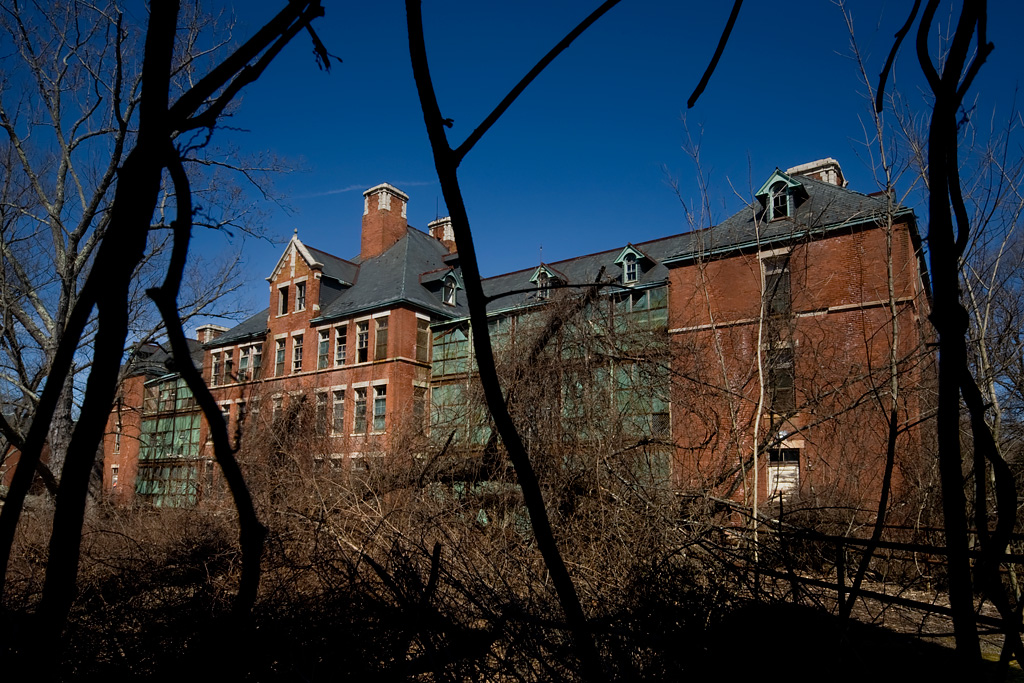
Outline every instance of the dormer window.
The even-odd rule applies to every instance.
[[[638,266],[635,254],[630,253],[625,256],[623,263],[623,283],[635,283],[638,279]]]
[[[452,306],[456,305],[456,286],[453,279],[448,279],[444,281],[443,292],[443,302],[448,305]]]
[[[549,299],[550,295],[551,277],[546,273],[542,272],[538,275],[537,282],[538,289],[537,298],[545,300]]]
[[[619,253],[613,263],[621,268],[621,274],[619,280],[622,285],[632,286],[639,282],[642,275],[658,264],[656,261],[648,256],[642,251],[631,244],[627,244]]]
[[[755,194],[763,210],[764,221],[770,221],[793,217],[797,207],[808,198],[807,190],[799,180],[776,169]]]
[[[790,195],[788,186],[784,182],[780,182],[773,185],[770,190],[770,215],[769,220],[773,220],[790,216]]]

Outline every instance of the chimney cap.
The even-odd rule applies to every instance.
[[[786,174],[810,177],[842,187],[846,187],[848,184],[844,176],[838,161],[831,157],[821,159],[791,167],[786,170]]]
[[[366,197],[384,191],[399,197],[408,202],[409,196],[394,186],[388,183],[382,183],[366,190],[363,194]]]

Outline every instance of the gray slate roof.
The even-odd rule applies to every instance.
[[[162,344],[147,344],[143,346],[133,354],[129,361],[130,366],[129,375],[141,375],[160,376],[171,372],[167,363],[173,359],[169,344]],[[186,339],[189,347],[193,364],[201,369],[203,365],[203,345],[196,339]]]
[[[553,263],[538,264],[532,268],[485,279],[483,283],[484,291],[487,296],[510,293],[488,302],[488,313],[542,303],[535,283],[530,280],[542,264],[551,272],[564,276],[565,284],[582,285],[595,283],[603,266],[605,270],[601,281],[612,279],[618,282],[622,273],[621,266],[613,263],[624,247],[614,249]],[[652,266],[646,263],[647,269],[642,271],[637,282],[630,288],[641,288],[664,282],[668,276],[668,269],[660,261],[676,253],[689,242],[690,234],[682,234],[633,245],[657,263]]]
[[[305,245],[310,254],[318,261],[323,264],[323,275],[350,285],[354,283],[356,277],[360,267],[356,264],[318,249]]]
[[[445,268],[444,258],[448,253],[446,248],[437,240],[414,228],[408,228],[405,235],[394,245],[383,253],[360,263],[354,285],[344,291],[323,309],[317,321],[346,317],[364,311],[391,305],[396,302],[404,302],[418,306],[442,317],[461,317],[469,314],[464,300],[454,307],[444,305],[437,294],[428,289],[420,280],[421,274]]]
[[[216,346],[221,346],[230,343],[235,343],[252,339],[258,339],[265,335],[268,330],[267,324],[270,310],[267,308],[225,332],[207,345],[211,347]]]
[[[883,196],[870,196],[804,176],[792,176],[803,187],[792,216],[772,221],[764,221],[764,207],[756,202],[713,227],[631,245],[653,261],[643,261],[639,280],[629,288],[641,288],[664,283],[668,276],[668,264],[683,263],[698,256],[710,256],[813,236],[875,220],[884,214],[886,204]],[[469,316],[464,292],[457,292],[457,306],[448,306],[441,302],[440,290],[444,279],[454,265],[457,281],[461,283],[456,254],[450,254],[439,241],[416,229],[408,228],[405,235],[383,254],[358,263],[336,257],[306,245],[311,255],[323,264],[324,275],[349,285],[321,300],[322,310],[315,324],[405,302],[432,313],[438,318],[459,319]],[[508,294],[488,302],[488,312],[541,304],[533,277],[541,265],[557,275],[568,285],[586,285],[596,282],[603,266],[603,281],[619,282],[623,268],[614,262],[624,247],[548,264],[540,265],[485,279],[484,290],[488,296]],[[211,344],[216,346],[264,336],[267,330],[267,308],[219,337]],[[909,214],[909,209],[899,209],[898,214]]]
[[[780,242],[809,235],[819,235],[832,230],[845,228],[875,220],[883,216],[886,209],[886,202],[884,196],[870,196],[808,177],[796,176],[796,180],[802,185],[808,196],[796,206],[792,217],[768,221],[763,217],[764,209],[759,203],[754,203],[713,227],[688,233],[690,239],[668,262],[680,261],[756,246],[757,242],[755,215],[760,226],[760,243]],[[900,209],[898,213],[910,213],[910,209]]]
[[[821,234],[881,218],[886,208],[885,197],[870,196],[800,175],[792,178],[800,183],[807,194],[798,203],[792,217],[772,221],[763,220],[764,208],[757,202],[713,227],[642,243],[630,245],[655,261],[655,265],[644,264],[647,267],[632,288],[651,286],[667,281],[668,269],[665,264],[757,246],[758,237],[755,230],[755,212],[760,222],[760,241],[762,245]],[[488,313],[541,303],[536,286],[531,280],[540,265],[554,272],[564,274],[567,284],[594,284],[602,266],[605,268],[604,279],[614,278],[618,282],[623,268],[613,262],[625,247],[549,264],[540,264],[527,270],[518,271],[484,280],[484,290],[489,297],[506,292],[511,293],[488,303]],[[908,209],[901,209],[899,213],[909,213]]]

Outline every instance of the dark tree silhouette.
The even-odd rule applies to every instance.
[[[62,389],[93,308],[97,309],[97,329],[93,362],[85,390],[82,411],[71,436],[57,494],[44,589],[38,613],[38,648],[58,641],[75,595],[81,537],[90,473],[114,396],[128,328],[128,301],[133,273],[145,253],[147,233],[156,207],[164,168],[168,168],[182,190],[180,160],[172,141],[182,133],[204,128],[212,131],[223,111],[245,85],[253,82],[291,39],[304,29],[310,31],[319,59],[326,64],[330,59],[309,25],[324,13],[318,0],[288,3],[278,15],[195,84],[173,104],[168,103],[180,3],[176,0],[162,0],[151,3],[142,64],[142,86],[136,142],[119,169],[109,225],[98,247],[95,260],[61,334],[48,378],[24,444],[9,494],[0,516],[0,567],[6,570],[18,521]],[[235,608],[243,614],[250,608],[258,581],[262,532],[239,478],[232,487],[242,523],[241,541],[246,568]],[[178,240],[162,302],[175,308],[171,298],[176,292],[188,240]],[[226,472],[231,470],[231,451],[220,447],[216,454]],[[179,214],[179,234],[186,234],[192,216]],[[191,200],[179,197],[178,212],[191,213]]]

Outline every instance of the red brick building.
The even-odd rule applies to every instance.
[[[760,500],[789,496],[844,498],[869,507],[882,471],[890,391],[898,385],[901,422],[914,424],[920,411],[922,278],[915,249],[916,229],[911,211],[886,206],[886,200],[847,190],[837,162],[829,159],[771,175],[752,206],[711,228],[535,267],[486,280],[492,340],[510,377],[534,374],[539,381],[516,388],[528,442],[547,453],[583,438],[649,456],[650,470],[677,487],[713,489],[736,498],[753,492],[755,452]],[[232,329],[201,327],[204,372],[233,433],[243,438],[252,419],[321,436],[311,459],[347,469],[398,447],[400,434],[427,432],[479,451],[493,436],[475,388],[472,337],[450,221],[431,222],[428,234],[406,225],[407,195],[386,183],[366,191],[360,255],[347,261],[291,239],[269,278],[269,307]],[[139,495],[159,504],[192,504],[216,478],[206,427],[176,377],[149,371],[126,382],[104,445],[105,490]],[[900,432],[901,459],[916,459],[919,448],[914,428]],[[556,316],[558,334],[544,336],[543,329]],[[514,368],[526,358],[535,364],[530,370]],[[303,422],[291,419],[301,411],[312,417]]]

